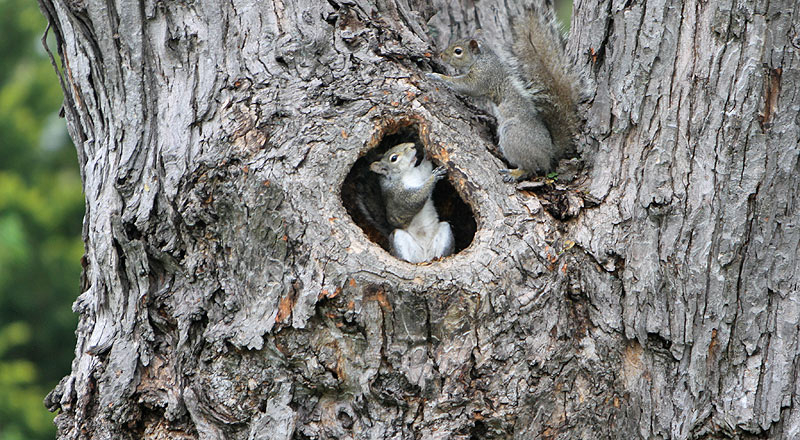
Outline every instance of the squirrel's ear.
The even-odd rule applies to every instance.
[[[471,52],[476,53],[480,53],[480,49],[478,41],[474,39],[471,39],[469,42],[469,47]]]
[[[388,171],[385,164],[380,161],[375,161],[377,162],[373,162],[370,166],[370,170],[374,172],[379,174],[386,175]]]

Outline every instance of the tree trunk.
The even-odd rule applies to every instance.
[[[508,18],[522,11],[516,1],[453,2],[416,0],[173,2],[104,2],[96,0],[39,0],[56,36],[67,121],[78,151],[86,196],[84,278],[74,309],[81,315],[73,370],[45,400],[58,414],[59,438],[138,439],[144,438],[271,439],[796,438],[800,433],[798,382],[800,199],[800,16],[796,1],[576,2],[568,49],[592,83],[581,148],[585,174],[569,186],[551,185],[525,192],[502,182],[490,126],[474,106],[425,80],[421,72],[440,67],[430,53],[453,36],[466,36],[479,26],[500,45],[510,38]],[[392,258],[355,208],[370,155],[401,141],[416,141],[449,174],[435,195],[442,216],[454,226],[459,253],[442,261],[415,265]],[[562,200],[579,205],[592,200],[577,214],[558,209]]]

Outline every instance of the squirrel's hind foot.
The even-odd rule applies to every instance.
[[[503,181],[507,183],[514,183],[524,179],[529,176],[528,172],[520,168],[514,169],[502,169],[498,171],[502,174]]]

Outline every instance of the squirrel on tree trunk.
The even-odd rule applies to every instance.
[[[501,153],[514,168],[501,170],[505,181],[511,182],[553,170],[560,159],[575,153],[574,141],[580,127],[576,107],[581,98],[581,80],[564,53],[564,42],[555,16],[550,8],[531,8],[522,19],[517,20],[513,27],[514,41],[512,47],[513,56],[506,60],[499,56],[480,39],[470,38],[457,41],[440,54],[443,61],[463,73],[457,76],[448,76],[437,73],[427,73],[428,78],[441,82],[456,92],[476,97],[485,97],[492,103],[498,122],[498,146]]]

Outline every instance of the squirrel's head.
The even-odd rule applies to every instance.
[[[380,160],[373,162],[370,166],[370,170],[376,173],[389,176],[397,172],[401,172],[416,165],[416,149],[414,143],[409,142],[397,145],[386,152]]]
[[[476,56],[480,54],[482,50],[480,41],[476,39],[463,39],[455,42],[442,52],[441,57],[444,62],[456,68],[462,68],[471,66],[475,60]]]

